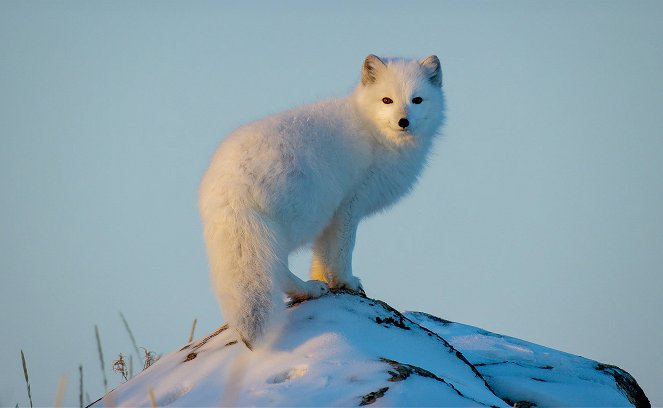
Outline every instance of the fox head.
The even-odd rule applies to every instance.
[[[439,59],[434,55],[419,60],[393,59],[381,59],[371,54],[363,62],[361,82],[355,92],[355,100],[364,117],[375,125],[378,130],[391,144],[400,145],[421,144],[432,139],[443,120],[444,100],[442,89],[442,74]]]

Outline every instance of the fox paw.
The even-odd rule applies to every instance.
[[[308,299],[312,299],[320,297],[329,292],[329,288],[326,283],[316,280],[311,280],[303,282],[302,292],[294,293],[287,293],[294,302],[300,302]]]
[[[317,298],[329,292],[329,288],[326,283],[318,280],[310,280],[305,282],[306,286],[306,291],[310,299],[311,298]]]
[[[340,290],[346,290],[351,292],[360,294],[365,296],[365,292],[361,283],[360,279],[354,276],[349,277],[351,278],[341,281],[336,281],[332,286],[333,289]]]

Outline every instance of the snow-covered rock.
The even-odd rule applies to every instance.
[[[511,337],[489,332],[478,328],[448,321],[420,312],[408,312],[404,315],[414,322],[434,332],[446,340],[466,357],[482,375],[496,395],[509,404],[520,402],[522,407],[532,403],[538,406],[556,406],[577,407],[598,406],[602,407],[627,406],[647,407],[651,405],[643,391],[632,376],[620,368],[538,345]]]
[[[621,369],[516,339],[448,321],[420,312],[400,313],[381,301],[345,293],[338,293],[291,305],[286,326],[270,347],[250,351],[225,324],[215,332],[165,356],[152,366],[97,401],[93,406],[150,406],[152,395],[158,406],[389,406],[563,406],[649,406],[648,400],[633,378]]]

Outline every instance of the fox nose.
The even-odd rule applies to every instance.
[[[409,126],[409,122],[407,118],[402,118],[398,121],[398,125],[402,128],[407,128]]]

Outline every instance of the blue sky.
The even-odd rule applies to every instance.
[[[654,404],[663,406],[663,328],[661,324],[663,244],[663,49],[663,3],[654,1],[468,2],[161,2],[5,1],[0,3],[0,266],[1,279],[0,406],[28,405],[20,364],[20,349],[26,353],[36,405],[52,405],[60,375],[67,375],[70,383],[65,402],[77,405],[78,364],[84,365],[86,389],[95,400],[103,391],[93,329],[98,324],[107,359],[133,350],[118,313],[125,314],[140,345],[165,354],[185,343],[194,316],[199,336],[220,325],[220,314],[210,287],[196,204],[198,183],[213,151],[225,134],[247,121],[300,104],[349,92],[359,78],[361,63],[366,54],[419,57],[437,53],[442,63],[449,118],[430,164],[414,193],[386,214],[369,219],[360,226],[353,267],[369,294],[404,310],[419,310],[620,366],[634,375]],[[307,252],[292,258],[292,270],[305,277]],[[120,380],[106,365],[111,385]]]

